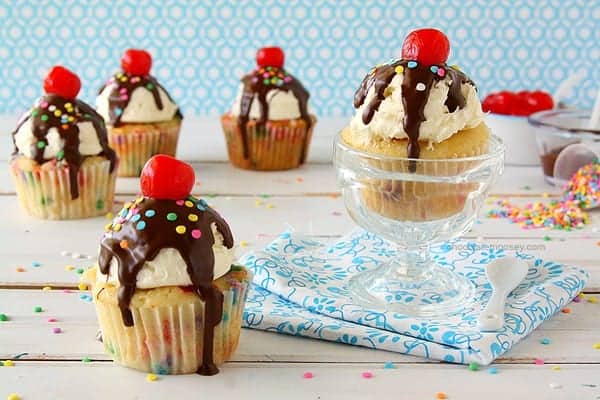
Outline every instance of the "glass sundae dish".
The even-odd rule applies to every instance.
[[[349,286],[354,302],[367,308],[397,312],[416,317],[428,317],[452,314],[467,306],[473,298],[474,288],[468,279],[435,263],[429,248],[433,244],[457,237],[471,229],[490,187],[503,169],[504,148],[501,140],[491,134],[483,121],[484,117],[474,83],[456,67],[447,66],[449,43],[444,34],[434,29],[421,29],[413,32],[406,38],[401,59],[378,65],[367,74],[355,96],[356,114],[349,125],[335,139],[334,160],[345,205],[350,215],[360,226],[396,244],[399,252],[388,263],[358,274],[350,280]]]

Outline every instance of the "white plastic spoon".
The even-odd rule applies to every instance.
[[[479,316],[479,328],[483,331],[496,331],[501,329],[504,324],[504,312],[506,300],[509,293],[517,287],[523,280],[526,276],[528,271],[528,264],[523,260],[513,257],[506,257],[495,260],[486,266],[486,275],[492,287],[493,291],[491,296],[486,306]]]

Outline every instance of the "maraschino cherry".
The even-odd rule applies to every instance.
[[[149,74],[152,66],[152,57],[149,52],[141,49],[129,49],[124,52],[121,58],[121,66],[124,71],[132,75],[140,76],[144,76]]]
[[[140,181],[142,193],[144,196],[156,199],[181,200],[189,196],[195,183],[195,174],[193,168],[188,164],[170,156],[161,154],[154,156],[148,160],[142,170]]]
[[[423,65],[428,66],[445,63],[448,58],[450,50],[450,44],[448,39],[444,33],[436,29],[430,28],[425,28],[410,32],[404,41],[402,48],[402,58],[405,60],[414,60]]]
[[[282,49],[278,47],[264,47],[259,49],[256,55],[256,62],[259,67],[270,67],[283,68],[284,64],[285,55]]]
[[[528,116],[536,112],[551,109],[555,106],[551,94],[538,90],[536,91],[523,91],[517,92],[503,91],[489,94],[482,103],[482,108],[484,112],[491,112],[497,114],[505,115]]]
[[[81,81],[77,75],[63,66],[59,65],[52,67],[45,77],[43,84],[44,91],[48,94],[53,94],[68,99],[72,100],[76,98],[81,88]]]

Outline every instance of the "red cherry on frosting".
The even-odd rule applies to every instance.
[[[44,91],[48,94],[53,94],[68,99],[75,99],[77,96],[81,88],[81,82],[79,78],[76,74],[64,67],[58,65],[53,67],[52,67],[45,77],[43,84]]]
[[[144,76],[149,74],[151,69],[152,63],[152,56],[147,51],[139,49],[129,49],[121,56],[121,66],[123,70],[128,73],[133,75]]]
[[[259,67],[271,67],[282,68],[284,65],[284,53],[282,49],[278,47],[263,47],[258,50],[256,57],[256,62]]]
[[[410,32],[404,41],[402,48],[402,58],[406,60],[415,60],[422,64],[427,66],[437,64],[442,64],[446,62],[448,58],[450,50],[450,44],[448,39],[444,33],[436,29],[430,28],[426,28]]]
[[[142,192],[144,196],[157,199],[181,200],[189,196],[195,183],[195,174],[193,168],[188,164],[170,156],[161,154],[154,156],[148,160],[142,170],[140,181]]]

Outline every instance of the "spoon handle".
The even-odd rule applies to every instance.
[[[479,328],[483,331],[496,331],[501,329],[504,324],[504,308],[507,296],[507,293],[504,293],[494,290],[485,308],[481,313],[479,317]]]

